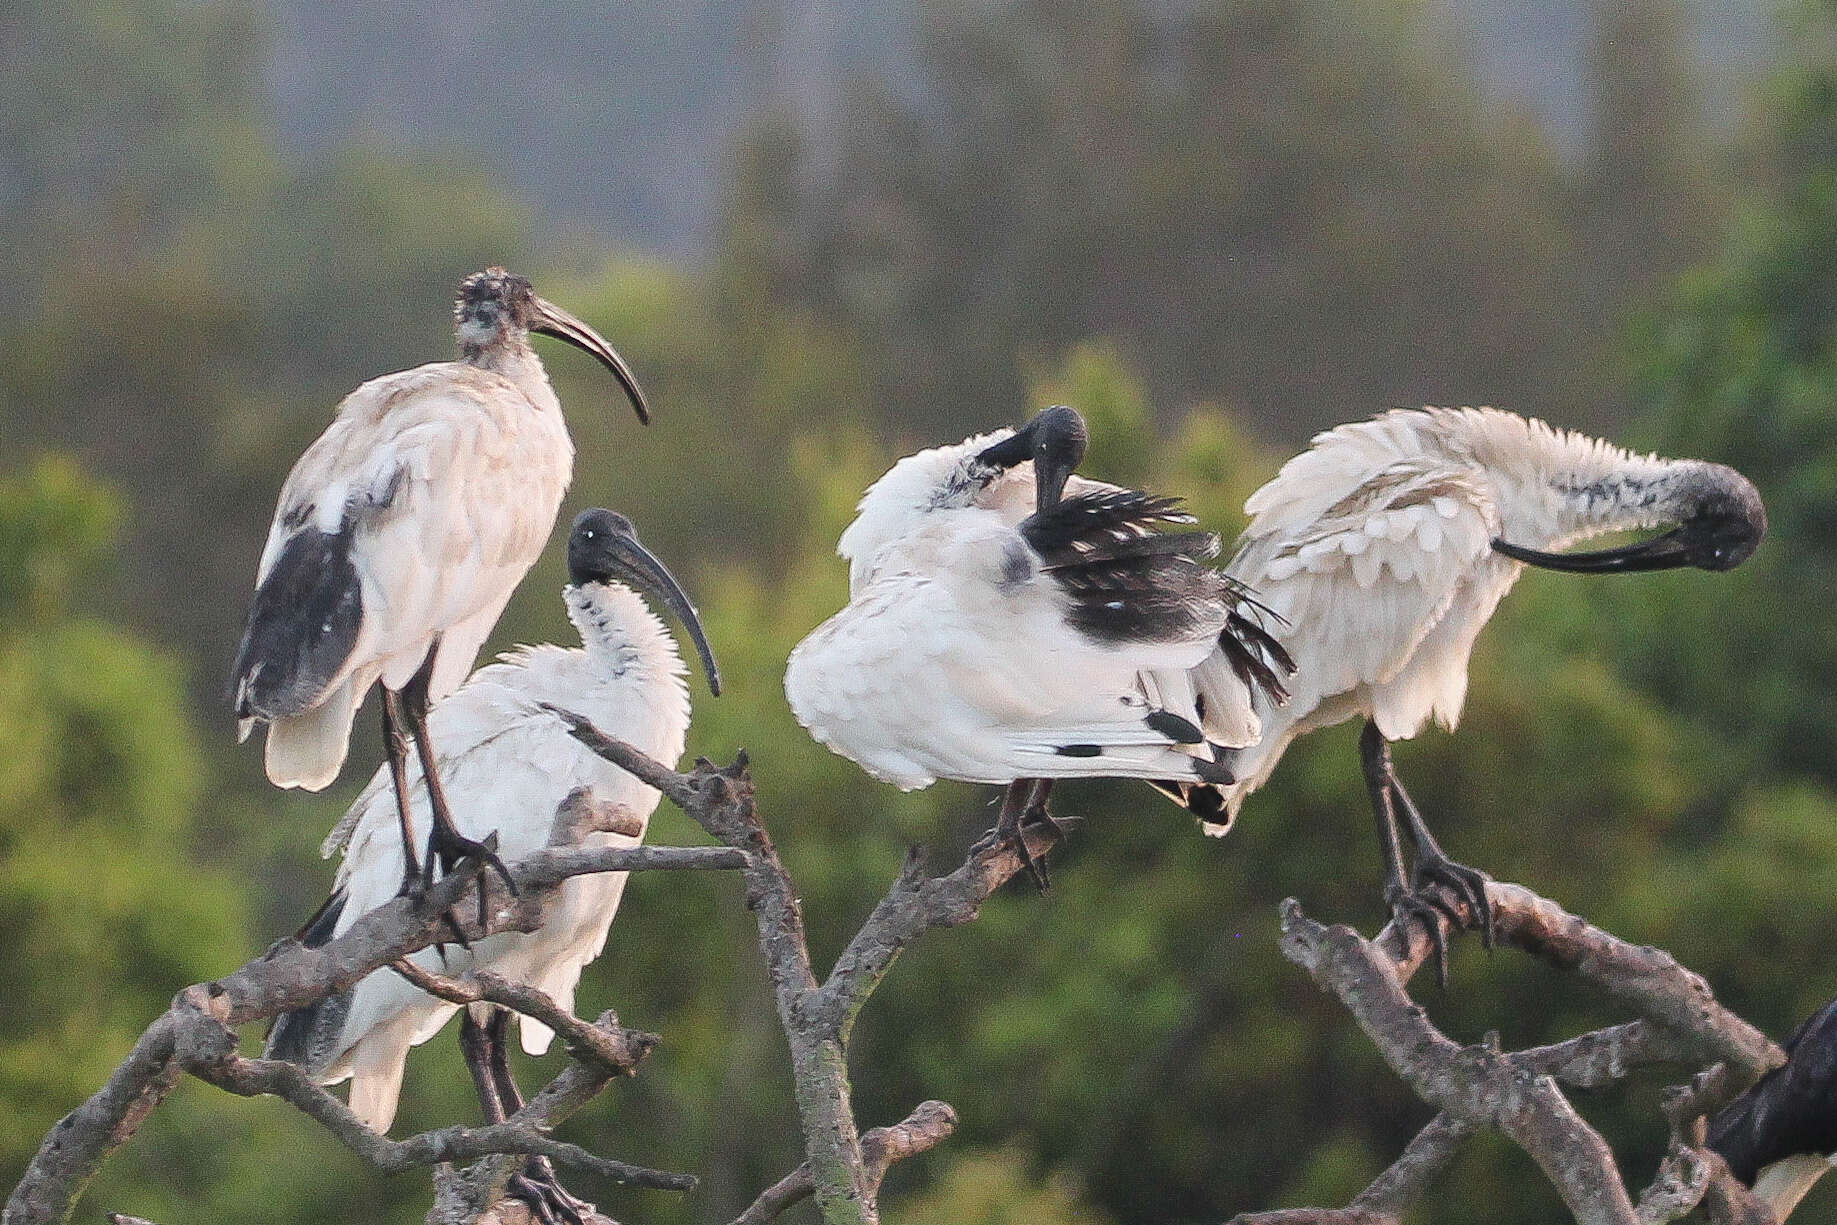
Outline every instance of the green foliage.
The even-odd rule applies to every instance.
[[[569,512],[600,503],[627,512],[698,597],[729,683],[719,701],[697,686],[690,756],[752,750],[763,810],[800,885],[818,962],[831,960],[918,842],[943,866],[994,820],[986,788],[896,793],[809,741],[781,697],[787,651],[846,598],[833,543],[863,489],[898,454],[1071,402],[1092,422],[1091,474],[1184,496],[1205,526],[1231,536],[1246,498],[1308,429],[1427,397],[1504,400],[1585,426],[1607,415],[1592,379],[1632,256],[1655,278],[1690,254],[1699,219],[1687,123],[1570,177],[1529,124],[1480,100],[1422,4],[1252,0],[1197,7],[929,1],[921,9],[924,101],[863,81],[835,151],[784,117],[762,119],[735,153],[716,260],[700,269],[533,237],[532,214],[465,157],[352,146],[286,160],[261,116],[258,20],[233,0],[114,0],[100,7],[27,5],[1,46],[0,172],[19,224],[3,238],[24,287],[0,309],[0,430],[15,447],[72,450],[125,491],[119,498],[55,457],[0,480],[0,966],[17,993],[0,1024],[0,1172],[18,1169],[50,1121],[92,1089],[176,988],[239,963],[299,923],[330,879],[311,851],[376,758],[374,732],[360,727],[346,779],[324,796],[277,795],[232,740],[217,689],[279,480],[358,380],[449,354],[447,295],[463,272],[508,261],[621,347],[657,403],[657,425],[641,430],[600,368],[541,343],[580,448]],[[1602,377],[1642,376],[1647,441],[1742,466],[1768,496],[1775,536],[1742,571],[1600,581],[1529,575],[1481,642],[1462,729],[1401,747],[1401,772],[1455,855],[1551,893],[1630,938],[1663,943],[1777,1033],[1833,990],[1817,900],[1832,895],[1837,739],[1822,712],[1837,671],[1829,593],[1837,584],[1837,273],[1837,62],[1832,5],[1809,9],[1797,63],[1774,92],[1767,200],[1741,222],[1726,252],[1646,317],[1636,358]],[[889,1181],[888,1221],[1183,1223],[1349,1193],[1392,1158],[1425,1115],[1350,1025],[1275,949],[1275,903],[1293,893],[1324,918],[1379,922],[1378,857],[1346,727],[1297,743],[1228,839],[1212,840],[1139,786],[1066,785],[1058,807],[1086,819],[1056,859],[1053,892],[1005,891],[974,925],[921,940],[861,1016],[854,1059],[863,1124],[892,1123],[928,1096],[957,1106],[961,1134]],[[579,1002],[666,1036],[644,1074],[601,1098],[563,1133],[608,1154],[703,1174],[692,1198],[579,1185],[620,1217],[670,1225],[726,1219],[799,1160],[783,1046],[737,881],[641,875]],[[91,1201],[169,1220],[416,1221],[426,1209],[425,1179],[376,1180],[288,1109],[186,1085],[109,1168]],[[1462,945],[1436,1017],[1463,1039],[1550,1040],[1616,1015],[1554,974]],[[1536,1172],[1503,1146],[1479,1144],[1459,1162],[1420,1219],[1530,1225],[1556,1211]],[[446,1036],[412,1056],[400,1132],[474,1117],[465,1075]],[[514,600],[495,641],[567,639],[554,549]],[[1616,1141],[1652,1157],[1663,1143],[1647,1099],[1588,1104]],[[1669,91],[1665,5],[1652,0],[1622,30]],[[1635,138],[1647,97],[1635,90],[1610,137]],[[1650,245],[1598,249],[1610,214]],[[655,841],[703,840],[666,806]],[[180,643],[185,667],[121,626]]]
[[[176,986],[217,972],[241,945],[247,922],[239,894],[220,874],[198,867],[195,809],[203,781],[200,751],[183,704],[178,663],[120,630],[72,612],[66,600],[74,579],[94,581],[110,554],[117,501],[64,460],[45,457],[21,472],[0,475],[0,671],[0,742],[8,747],[0,772],[0,971],[11,985],[0,1037],[0,1099],[10,1103],[0,1133],[5,1170],[15,1172],[56,1118],[98,1086],[149,1017],[162,1010]]]

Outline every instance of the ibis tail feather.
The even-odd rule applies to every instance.
[[[272,783],[285,788],[299,787],[312,792],[322,790],[336,779],[347,755],[350,732],[357,705],[354,681],[348,678],[316,707],[297,715],[276,719],[269,725],[264,760],[267,775]]]

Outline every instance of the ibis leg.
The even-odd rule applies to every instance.
[[[547,1225],[584,1225],[596,1206],[574,1196],[561,1185],[552,1165],[546,1157],[537,1155],[528,1158],[522,1170],[511,1178],[507,1188],[510,1195],[526,1203],[537,1220]],[[516,1114],[524,1106],[524,1099],[509,1066],[508,1043],[509,1012],[498,1009],[484,1027],[485,1057],[496,1099],[505,1118]]]
[[[460,832],[453,820],[437,765],[437,755],[428,733],[429,689],[432,667],[439,647],[437,642],[421,667],[402,692],[402,702],[423,771],[433,822],[423,872],[423,883],[431,886],[436,858],[443,872],[450,872],[463,861],[471,860],[478,864],[478,919],[481,926],[487,924],[486,870],[496,871],[512,895],[518,893],[514,882],[496,851],[496,832],[483,841],[469,839]]]
[[[1416,853],[1414,880],[1419,887],[1426,883],[1437,883],[1449,887],[1466,902],[1479,929],[1484,947],[1493,948],[1495,934],[1493,913],[1485,889],[1489,877],[1484,872],[1455,862],[1443,851],[1397,776],[1387,751],[1385,759],[1390,772],[1389,785],[1396,804],[1401,811]]]
[[[483,1116],[487,1124],[501,1124],[507,1119],[507,1112],[500,1096],[493,1072],[491,1053],[491,1039],[488,1029],[475,1021],[470,1007],[462,1007],[459,1040],[463,1056],[473,1080]]]
[[[385,752],[392,779],[403,842],[404,874],[400,896],[418,895],[422,885],[409,799],[406,767],[407,749],[407,732],[398,695],[384,687],[382,720]]]
[[[1031,855],[1022,832],[1024,823],[1033,823],[1031,818],[1024,822],[1023,817],[1031,811],[1031,798],[1041,785],[1050,790],[1050,780],[1019,779],[1008,784],[996,826],[970,849],[972,854],[979,854],[997,847],[1011,845],[1016,848],[1023,865],[1040,891],[1044,892],[1050,884],[1042,864]],[[1044,814],[1044,791],[1039,804]]]
[[[1402,925],[1412,921],[1421,923],[1434,945],[1439,982],[1445,987],[1447,978],[1447,948],[1440,918],[1459,919],[1453,908],[1438,900],[1432,891],[1412,889],[1406,877],[1391,783],[1393,775],[1388,743],[1374,722],[1368,721],[1360,738],[1360,750],[1365,779],[1373,807],[1379,841],[1385,863],[1384,896],[1395,921]]]

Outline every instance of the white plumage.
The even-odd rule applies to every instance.
[[[1056,407],[1018,431],[998,431],[904,458],[868,490],[837,549],[850,563],[851,601],[792,651],[785,688],[795,715],[819,742],[901,789],[923,788],[939,778],[998,784],[1026,778],[1133,777],[1153,780],[1217,778],[1188,672],[1210,655],[1238,605],[1238,594],[1203,563],[1217,543],[1205,534],[1163,535],[1157,525],[1190,521],[1168,501],[1069,476],[1083,445],[1083,425],[1070,410]],[[1064,487],[1065,501],[1041,512],[1036,471],[1043,465],[1046,485]],[[1244,743],[1242,728],[1222,743]]]
[[[264,761],[270,779],[282,787],[324,788],[336,777],[345,758],[353,715],[374,682],[402,692],[425,666],[424,701],[444,696],[463,679],[512,592],[542,550],[569,483],[573,451],[559,403],[527,338],[531,329],[560,337],[592,353],[615,372],[644,419],[649,415],[632,374],[605,341],[580,321],[534,295],[527,280],[493,269],[466,279],[454,311],[462,360],[431,364],[368,381],[344,399],[332,424],[302,455],[283,486],[257,576],[257,588],[235,667],[234,700],[243,737],[260,721],[270,725]]]
[[[1245,502],[1251,520],[1227,569],[1287,624],[1272,630],[1298,665],[1286,707],[1257,699],[1263,739],[1228,756],[1239,781],[1225,790],[1226,819],[1210,829],[1222,834],[1248,794],[1268,777],[1293,737],[1358,715],[1372,720],[1386,740],[1415,737],[1431,719],[1452,730],[1463,708],[1471,647],[1523,566],[1493,547],[1495,539],[1530,551],[1555,550],[1603,533],[1694,523],[1700,551],[1668,550],[1661,558],[1617,549],[1608,570],[1686,563],[1724,569],[1747,557],[1765,526],[1758,496],[1744,477],[1721,465],[1636,455],[1609,443],[1503,411],[1483,408],[1400,410],[1324,432]],[[1723,528],[1735,533],[1727,544],[1713,534]]]
[[[1186,631],[1173,640],[1096,641],[1069,623],[1066,598],[1037,551],[994,511],[966,508],[936,512],[925,524],[880,554],[879,564],[847,606],[811,633],[790,655],[785,688],[795,714],[816,740],[904,790],[925,787],[940,778],[991,784],[1036,777],[1196,777],[1196,745],[1183,745],[1145,720],[1160,707],[1151,704],[1139,674],[1148,669],[1181,673],[1207,656],[1228,612],[1223,598],[1197,612]]]
[[[589,751],[540,702],[574,711],[658,761],[675,764],[682,752],[691,713],[683,663],[674,640],[636,592],[611,578],[612,569],[583,562],[582,534],[630,535],[626,522],[599,510],[581,515],[569,547],[574,583],[563,592],[568,612],[582,639],[582,648],[523,647],[482,669],[432,711],[431,725],[442,751],[438,763],[463,832],[479,840],[495,830],[502,856],[513,862],[552,842],[558,805],[577,788],[589,788],[598,806],[616,806],[645,822],[659,801],[658,793]],[[426,995],[392,972],[381,969],[339,997],[283,1018],[269,1039],[270,1055],[298,1061],[325,1084],[351,1078],[350,1107],[367,1124],[383,1132],[393,1120],[407,1051],[437,1033],[457,1007]],[[412,958],[429,970],[452,974],[479,967],[543,990],[568,1008],[583,967],[600,953],[625,885],[624,873],[578,876],[564,883],[547,923],[535,933],[502,933],[473,942],[472,949],[423,950]],[[345,851],[331,903],[305,939],[315,944],[347,931],[360,916],[396,897],[405,867],[389,773],[380,769],[325,843],[324,854]],[[520,1017],[522,1045],[532,1055],[546,1050],[552,1034],[538,1022]],[[429,805],[417,786],[411,815],[418,836],[429,829]],[[634,845],[642,838],[596,831],[585,835],[585,845]],[[685,617],[700,643],[692,611]]]

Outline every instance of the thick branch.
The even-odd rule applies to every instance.
[[[10,1197],[0,1221],[7,1225],[50,1225],[67,1219],[75,1200],[109,1155],[124,1143],[176,1083],[183,1065],[174,1052],[192,998],[207,1001],[214,1019],[231,1028],[307,1005],[355,984],[372,971],[451,936],[440,916],[451,911],[472,939],[503,930],[530,931],[539,926],[559,884],[573,876],[610,871],[671,870],[733,870],[746,864],[746,856],[725,847],[637,847],[619,848],[550,847],[511,868],[521,893],[514,901],[495,889],[488,925],[478,926],[471,894],[477,877],[469,874],[450,875],[435,883],[421,902],[399,898],[358,918],[347,933],[315,950],[288,940],[222,979],[183,991],[171,1010],[153,1022],[102,1088],[52,1129]]]
[[[923,853],[916,849],[909,853],[899,877],[837,960],[828,979],[806,1009],[809,1020],[846,1040],[856,1015],[907,944],[933,928],[958,926],[975,920],[987,898],[1024,868],[1018,849],[1004,842],[971,854],[962,866],[942,877],[928,878],[923,875]],[[1022,832],[1032,856],[1042,859],[1053,847],[1057,836],[1047,828],[1032,825]]]
[[[176,1019],[169,1011],[148,1027],[125,1060],[94,1095],[60,1121],[48,1135],[9,1198],[0,1221],[7,1225],[62,1221],[68,1216],[72,1204],[114,1151],[131,1138],[146,1117],[176,1085],[181,1071],[172,1063]]]
[[[846,1060],[846,1034],[853,1017],[905,943],[929,927],[967,921],[986,897],[1021,868],[1018,853],[1003,850],[974,857],[959,872],[932,882],[921,879],[916,855],[845,954],[827,986],[818,986],[796,890],[756,809],[744,751],[727,770],[701,760],[689,776],[672,771],[595,729],[586,719],[552,706],[547,708],[588,748],[666,794],[714,838],[746,854],[747,903],[755,913],[761,950],[773,985],[776,1006],[790,1049],[796,1099],[806,1143],[808,1173],[820,1208],[829,1225],[871,1225],[879,1219],[874,1201],[880,1179],[870,1170],[853,1116]]]
[[[931,1100],[920,1104],[903,1122],[894,1126],[872,1129],[862,1136],[861,1142],[872,1191],[876,1194],[887,1171],[893,1163],[929,1150],[950,1136],[958,1123],[955,1111],[945,1102]],[[764,1192],[734,1221],[732,1225],[763,1225],[814,1192],[814,1181],[807,1161]]]
[[[1405,993],[1390,960],[1347,927],[1326,928],[1306,918],[1292,900],[1284,904],[1283,951],[1339,997],[1389,1064],[1424,1100],[1464,1122],[1498,1128],[1534,1158],[1582,1225],[1637,1225],[1638,1221],[1606,1142],[1576,1114],[1550,1077],[1530,1074],[1499,1053],[1481,1046],[1462,1048],[1438,1032]]]

